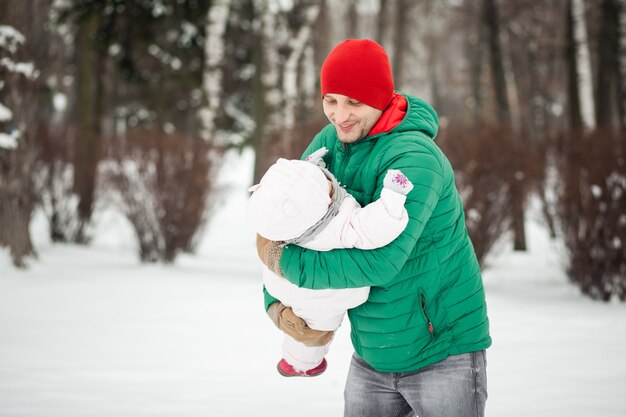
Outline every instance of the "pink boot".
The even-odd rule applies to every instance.
[[[281,359],[277,365],[277,369],[280,374],[286,377],[292,377],[296,376],[301,377],[311,377],[321,375],[325,371],[327,367],[327,362],[324,358],[319,365],[314,368],[304,371],[296,371],[285,359]]]

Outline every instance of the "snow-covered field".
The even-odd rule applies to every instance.
[[[45,225],[37,218],[32,227],[40,257],[26,272],[13,269],[5,252],[0,252],[0,417],[134,417],[151,416],[184,417],[231,416],[313,417],[342,415],[342,391],[351,353],[347,320],[339,332],[328,356],[329,370],[320,378],[283,378],[274,370],[281,353],[281,335],[265,316],[262,306],[261,285],[252,234],[243,221],[250,167],[250,154],[229,170],[241,176],[224,180],[229,191],[224,204],[214,217],[196,256],[181,256],[175,266],[140,265],[133,249],[133,238],[122,218],[110,212],[98,217],[99,236],[90,247],[51,244],[45,237]],[[489,397],[486,414],[493,417],[520,416],[593,416],[622,417],[626,415],[626,305],[595,303],[581,296],[564,276],[557,248],[536,222],[528,223],[530,251],[521,255],[504,248],[492,258],[484,276],[494,343],[488,352]]]

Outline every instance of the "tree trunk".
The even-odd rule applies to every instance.
[[[583,113],[581,104],[581,93],[587,93],[586,86],[580,86],[590,80],[581,81],[584,77],[580,74],[581,65],[580,60],[581,54],[578,49],[584,46],[577,42],[576,27],[581,23],[576,21],[574,10],[574,0],[568,0],[566,10],[566,34],[565,57],[568,70],[567,99],[569,106],[569,140],[565,148],[566,160],[566,170],[564,177],[568,179],[565,183],[565,189],[566,203],[563,208],[564,212],[559,214],[566,219],[572,220],[563,222],[563,226],[573,226],[579,217],[578,210],[580,199],[580,159],[579,154],[583,131],[592,120],[583,118]],[[566,230],[564,235],[577,234],[577,230]]]
[[[597,126],[608,130],[619,124],[617,120],[620,109],[619,90],[619,57],[616,51],[619,51],[619,36],[618,32],[619,22],[619,9],[616,0],[603,0],[600,27],[600,33],[598,39],[598,51],[596,113]]]
[[[255,76],[255,119],[257,123],[255,131],[256,142],[255,151],[254,183],[258,182],[265,171],[273,161],[273,155],[282,153],[283,150],[271,149],[270,142],[270,134],[278,122],[276,119],[281,98],[279,83],[279,63],[278,46],[275,44],[277,40],[275,32],[279,25],[276,15],[270,10],[269,5],[265,4],[264,9],[260,10],[260,17],[261,27],[259,35],[258,50],[254,55],[257,70]]]
[[[37,256],[30,237],[29,225],[36,200],[33,184],[33,174],[38,143],[36,139],[38,106],[43,88],[43,77],[38,76],[41,67],[47,60],[47,47],[39,42],[45,35],[45,29],[48,16],[48,3],[44,0],[32,0],[21,2],[0,2],[0,25],[16,30],[23,39],[17,43],[15,50],[6,49],[0,44],[0,57],[3,61],[19,65],[20,69],[13,70],[8,66],[0,65],[0,102],[11,113],[0,121],[0,134],[17,134],[17,146],[7,148],[0,145],[0,247],[9,248],[15,267],[25,267],[27,257]],[[26,69],[31,66],[35,69],[31,72]]]
[[[570,0],[567,5],[571,7],[574,40],[576,57],[577,84],[581,114],[584,129],[588,131],[595,129],[596,123],[591,65],[589,47],[586,24],[584,0]]]
[[[214,137],[215,133],[215,120],[220,107],[220,101],[222,90],[222,61],[224,57],[224,35],[229,14],[231,0],[219,0],[213,2],[208,11],[206,24],[205,57],[203,79],[203,88],[207,101],[207,105],[200,112],[201,127],[200,136],[207,141]]]
[[[253,115],[255,122],[255,129],[252,136],[252,142],[255,153],[254,169],[252,181],[256,184],[262,176],[266,167],[265,157],[266,149],[265,143],[267,138],[265,134],[267,123],[267,109],[265,105],[266,88],[262,79],[264,68],[263,70],[264,52],[262,46],[261,36],[255,37],[255,45],[253,45],[252,62],[256,69],[253,82]]]
[[[510,109],[508,100],[505,73],[501,49],[499,23],[497,7],[495,0],[485,0],[484,3],[483,15],[485,27],[487,32],[487,42],[489,51],[491,72],[496,104],[497,119],[499,123],[508,126],[511,124],[510,115]]]
[[[312,28],[319,14],[320,7],[316,5],[311,5],[308,9],[304,9],[300,28],[292,39],[290,43],[291,50],[285,61],[283,72],[283,86],[282,90],[285,98],[282,112],[283,132],[290,135],[295,127],[298,101],[302,101],[304,97],[299,96],[300,91],[298,87],[299,75],[299,64],[307,46],[311,43],[312,37]]]
[[[77,66],[75,86],[77,90],[76,117],[76,123],[78,130],[74,139],[74,189],[78,196],[78,225],[74,239],[78,243],[86,243],[88,239],[86,229],[90,222],[94,204],[95,194],[96,175],[99,158],[101,135],[100,123],[102,110],[102,99],[103,85],[100,73],[107,47],[100,45],[97,36],[99,24],[99,18],[97,14],[93,13],[80,23],[77,31],[76,44],[76,60]]]
[[[379,13],[377,21],[376,36],[376,40],[379,44],[383,45],[386,38],[386,33],[388,24],[387,23],[387,18],[389,10],[390,5],[388,0],[379,0]]]
[[[262,26],[260,40],[260,49],[264,52],[255,57],[262,62],[257,66],[259,74],[256,83],[255,105],[257,114],[260,118],[262,125],[257,124],[256,137],[255,182],[260,178],[268,167],[279,157],[291,158],[296,157],[294,147],[294,130],[303,103],[311,102],[310,97],[303,97],[300,93],[308,88],[302,85],[311,80],[301,75],[300,64],[305,51],[312,45],[313,30],[320,11],[320,0],[308,0],[287,11],[274,11],[266,5],[265,9],[261,11]],[[313,57],[314,51],[307,54]]]
[[[619,69],[618,71],[619,79],[619,110],[620,125],[622,129],[622,137],[626,135],[626,0],[620,0],[619,6],[618,36],[619,40],[618,52],[617,56]]]
[[[470,109],[468,124],[475,126],[480,125],[483,106],[483,91],[482,82],[485,56],[484,52],[485,46],[483,25],[482,22],[479,4],[473,3],[464,3],[463,7],[465,11],[470,17],[470,24],[467,29],[467,34],[465,44],[465,54],[469,69],[469,98],[467,104]]]
[[[26,266],[25,259],[31,256],[35,257],[36,253],[31,240],[29,230],[29,226],[34,204],[27,195],[23,197],[14,193],[8,193],[3,184],[0,184],[0,247],[9,247],[14,265],[21,268]],[[0,149],[0,160],[4,159],[2,155],[3,151]],[[0,167],[4,162],[0,161]]]
[[[579,72],[580,65],[578,49],[579,45],[576,38],[576,24],[573,11],[573,0],[568,0],[566,10],[566,41],[565,58],[568,71],[567,97],[569,120],[569,129],[575,132],[582,130],[584,125],[581,107],[581,90],[585,90],[581,85],[581,79]]]
[[[409,14],[409,8],[414,0],[397,0],[395,21],[395,25],[393,56],[392,66],[394,82],[397,89],[401,88],[403,85],[403,67],[408,47],[411,44],[407,42],[407,29],[408,25],[407,18]]]
[[[315,67],[315,77],[317,80],[322,65],[328,54],[334,45],[333,36],[333,29],[332,20],[330,14],[331,10],[329,4],[330,0],[321,0],[319,15],[315,25],[314,30],[316,34],[328,34],[325,36],[313,36],[313,48]]]
[[[511,130],[511,123],[510,108],[507,96],[507,91],[505,73],[499,35],[499,20],[497,6],[495,0],[484,0],[483,16],[486,30],[487,30],[487,41],[490,53],[491,72],[493,83],[497,109],[497,119],[501,125],[507,126]],[[514,236],[514,250],[518,250],[522,251],[526,250],[526,240],[524,226],[524,190],[523,177],[517,174],[510,185],[510,207],[512,219],[512,225]]]
[[[347,21],[347,38],[354,38],[358,37],[358,25],[359,17],[357,9],[357,0],[348,0]]]

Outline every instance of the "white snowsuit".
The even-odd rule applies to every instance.
[[[342,203],[338,213],[318,235],[301,246],[318,251],[327,251],[337,248],[375,249],[387,245],[400,235],[408,223],[408,215],[404,205],[407,196],[383,187],[380,198],[363,208],[349,193]],[[369,287],[341,289],[331,289],[313,290],[299,287],[272,272],[264,265],[263,274],[264,283],[268,292],[287,306],[291,307],[294,313],[305,321],[310,328],[325,331],[335,331],[340,325],[347,310],[365,302],[369,294]],[[330,343],[320,347],[309,347],[285,334],[283,349],[283,358],[298,371],[305,371],[319,365],[328,351]]]

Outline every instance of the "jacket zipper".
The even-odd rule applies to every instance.
[[[420,304],[422,311],[423,314],[428,326],[428,330],[432,340],[434,334],[434,328],[432,323],[426,310],[426,298],[424,294],[420,292]]]

